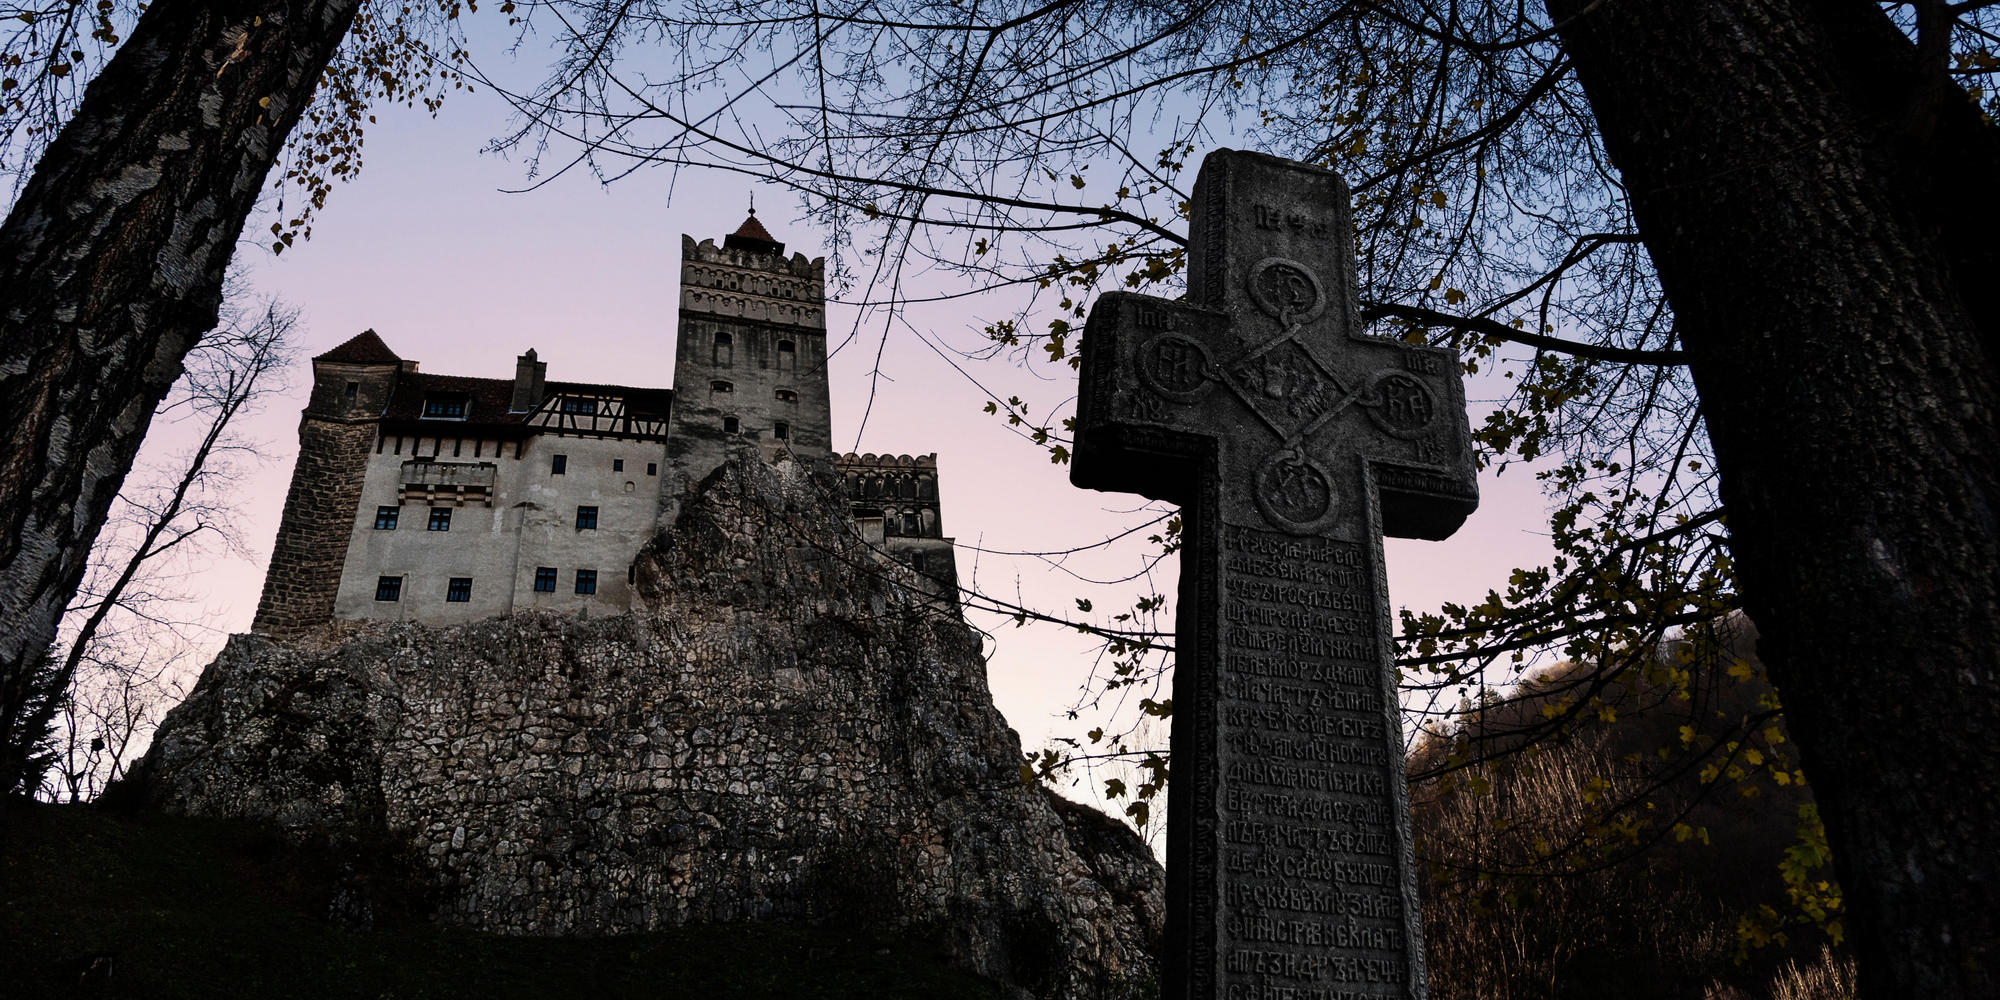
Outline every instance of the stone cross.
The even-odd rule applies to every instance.
[[[1084,335],[1072,482],[1080,487],[1142,494],[1182,505],[1184,522],[1172,731],[1173,777],[1168,830],[1167,1000],[1366,1000],[1425,996],[1425,974],[1381,540],[1383,534],[1436,539],[1450,535],[1478,504],[1459,362],[1454,351],[1363,336],[1358,330],[1349,195],[1335,173],[1260,154],[1222,149],[1206,157],[1194,190],[1186,302],[1113,292],[1094,304]]]

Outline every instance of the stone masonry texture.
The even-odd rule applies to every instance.
[[[341,622],[290,644],[237,635],[164,724],[134,780],[141,794],[173,812],[264,819],[301,838],[353,837],[402,845],[414,858],[443,922],[521,935],[607,935],[699,922],[758,920],[860,923],[941,931],[971,968],[1006,983],[1015,996],[1096,998],[1147,995],[1163,918],[1163,871],[1137,836],[1104,815],[1019,782],[1020,741],[990,702],[978,636],[948,605],[925,597],[921,577],[860,543],[838,484],[823,464],[785,460],[772,467],[742,447],[681,504],[676,520],[639,554],[637,610],[607,619],[532,613],[455,626]]]
[[[309,413],[301,420],[299,461],[292,478],[253,630],[267,635],[290,636],[309,630],[331,619],[357,507],[361,495],[369,451],[376,441],[376,422],[345,422],[322,418]]]

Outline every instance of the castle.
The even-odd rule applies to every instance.
[[[313,359],[314,384],[300,424],[300,450],[252,631],[280,637],[308,632],[336,619],[381,619],[441,623],[473,621],[527,609],[618,614],[633,603],[634,557],[661,524],[670,523],[686,490],[723,464],[733,447],[753,446],[770,462],[783,455],[830,461],[841,476],[857,529],[876,549],[940,582],[943,595],[956,593],[953,542],[942,530],[935,455],[833,454],[826,362],[824,259],[791,254],[755,219],[754,211],[721,245],[684,236],[672,389],[552,381],[534,349],[519,356],[513,380],[422,373],[371,329]]]

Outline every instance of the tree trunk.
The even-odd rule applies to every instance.
[[[2000,422],[1996,417],[1995,219],[1990,186],[2000,172],[1994,130],[1872,3],[1861,0],[1548,0],[1552,18],[1580,17],[1561,30],[1674,310],[1713,440],[1743,594],[1827,827],[1859,957],[1863,997],[2000,997],[2000,916],[1987,887],[2000,851]]]
[[[0,519],[0,790],[20,777],[19,709],[28,700],[32,664],[52,640],[63,608],[79,584],[88,553],[157,405],[180,372],[184,355],[216,322],[224,271],[267,174],[353,19],[360,0],[224,0],[155,0],[87,93],[80,110],[49,147],[0,231]]]

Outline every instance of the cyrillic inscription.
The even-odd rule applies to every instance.
[[[1235,996],[1235,982],[1322,984],[1398,982],[1406,961],[1402,897],[1396,882],[1396,818],[1392,810],[1391,770],[1401,764],[1386,722],[1384,679],[1375,636],[1376,598],[1361,546],[1327,537],[1300,537],[1229,524],[1223,531],[1224,561],[1229,570],[1221,611],[1225,668],[1215,682],[1225,764],[1222,775],[1223,884],[1231,916],[1222,931],[1233,946],[1222,954],[1222,971]]]

